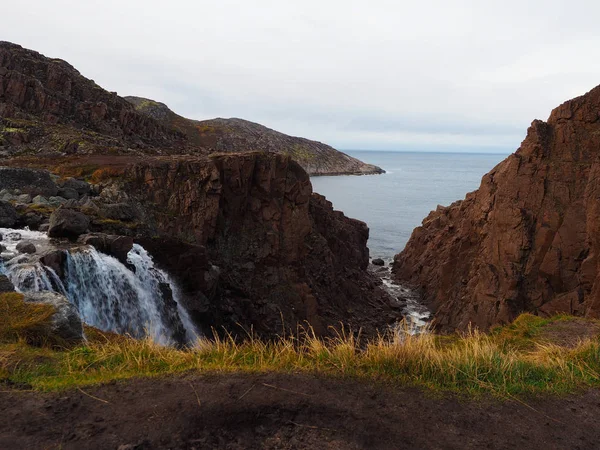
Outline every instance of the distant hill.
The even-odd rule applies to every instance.
[[[163,104],[130,96],[126,99],[104,89],[86,77],[65,61],[46,57],[39,53],[9,42],[0,41],[0,157],[87,155],[129,155],[138,157],[148,155],[205,155],[216,152],[268,151],[286,154],[297,160],[310,174],[348,174],[381,173],[381,169],[361,162],[324,144],[304,139],[287,136],[257,124],[238,119],[199,121],[188,120],[176,114]]]
[[[129,96],[124,98],[135,105],[137,111],[145,114],[165,125],[187,135],[189,141],[195,145],[217,152],[252,151],[267,151],[287,154],[300,163],[310,175],[361,174],[369,174],[384,173],[382,169],[376,166],[364,163],[323,143],[302,138],[289,136],[256,123],[237,118],[224,119],[220,118],[210,120],[198,121],[185,118],[171,111],[165,104],[144,98]]]

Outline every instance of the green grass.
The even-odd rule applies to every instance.
[[[435,390],[475,394],[487,392],[504,398],[537,393],[568,393],[582,388],[600,386],[600,341],[598,337],[581,341],[571,349],[536,340],[535,335],[546,319],[523,316],[513,324],[488,334],[473,331],[460,335],[445,337],[428,334],[413,336],[403,330],[369,342],[359,342],[350,334],[323,340],[305,332],[268,343],[251,337],[242,342],[219,338],[199,341],[195,348],[181,349],[162,347],[148,340],[137,340],[92,329],[87,330],[88,342],[76,348],[63,350],[32,346],[23,339],[14,337],[0,345],[0,377],[16,385],[26,385],[38,390],[57,390],[136,377],[155,377],[192,371],[197,373],[266,372],[297,373],[313,373],[329,376],[384,381],[403,386],[418,386]],[[524,346],[522,340],[531,340],[530,345]],[[530,333],[533,337],[522,337]]]

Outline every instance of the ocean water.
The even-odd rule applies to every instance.
[[[382,167],[387,173],[383,175],[315,177],[311,179],[315,191],[327,197],[333,204],[335,209],[343,211],[346,215],[366,222],[370,229],[369,249],[372,257],[380,257],[388,260],[403,249],[414,228],[420,225],[423,219],[438,205],[446,206],[457,200],[464,198],[466,194],[478,188],[482,177],[501,161],[506,158],[507,154],[430,153],[419,152],[345,151],[350,155],[368,163]]]

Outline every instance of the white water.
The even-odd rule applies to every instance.
[[[0,262],[0,270],[8,276],[19,291],[41,291],[48,290],[62,293],[77,307],[84,322],[100,329],[139,337],[150,336],[158,343],[166,345],[184,342],[193,343],[197,338],[197,332],[179,299],[179,292],[175,284],[165,272],[155,267],[152,258],[144,248],[136,244],[128,255],[128,268],[115,258],[101,253],[89,246],[76,247],[66,252],[67,257],[63,281],[50,269],[29,256],[16,256],[4,264]],[[46,234],[27,231],[0,229],[0,233],[5,237],[2,243],[8,250],[1,255],[6,258],[18,254],[15,248],[19,240],[10,238],[12,232],[19,232],[23,239],[34,243],[39,248],[52,248]]]
[[[419,295],[408,288],[394,282],[391,273],[391,264],[392,260],[388,260],[385,267],[375,269],[371,269],[381,278],[384,287],[392,299],[392,301],[398,302],[402,307],[402,313],[405,319],[405,326],[411,334],[416,334],[426,332],[431,316],[430,312],[420,301]]]

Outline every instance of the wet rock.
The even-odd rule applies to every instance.
[[[15,288],[11,281],[10,281],[6,275],[0,274],[0,293],[10,292],[14,292]]]
[[[372,260],[372,264],[378,266],[385,266],[385,262],[384,260],[380,258],[377,258]]]
[[[21,253],[28,254],[33,254],[37,251],[36,247],[33,243],[26,241],[22,241],[17,244],[16,249],[18,251]]]
[[[43,215],[32,211],[28,211],[23,215],[21,217],[21,222],[26,226],[33,230],[38,230],[40,225],[44,222],[45,218]]]
[[[67,255],[65,251],[61,250],[52,250],[44,255],[40,258],[40,262],[45,266],[53,270],[59,278],[63,279],[65,264],[67,259]]]
[[[48,233],[49,237],[66,237],[72,239],[84,234],[88,228],[90,223],[89,217],[80,212],[71,209],[59,208],[50,215],[50,221]]]
[[[22,237],[21,233],[17,232],[9,232],[3,237],[6,239],[12,241],[18,241],[22,239]]]
[[[18,219],[18,215],[16,210],[14,206],[8,202],[0,201],[0,227],[6,228],[10,228],[14,226]]]
[[[79,240],[82,244],[92,246],[102,253],[113,256],[124,264],[127,264],[127,256],[133,247],[134,242],[133,238],[125,236],[109,235],[101,233],[95,233],[93,234],[87,234],[80,237]]]
[[[59,294],[51,292],[29,292],[24,294],[25,301],[33,303],[51,305],[56,309],[56,313],[53,315],[50,327],[48,331],[49,335],[56,337],[69,343],[76,343],[84,340],[83,328],[83,324],[75,306],[70,303],[65,297]]]
[[[56,195],[58,188],[47,171],[21,168],[4,167],[0,167],[0,189],[4,189],[14,192],[18,190],[20,194],[28,194],[33,196],[42,195],[47,197]]]
[[[43,223],[38,227],[38,231],[43,232],[48,232],[49,228],[49,223]]]

